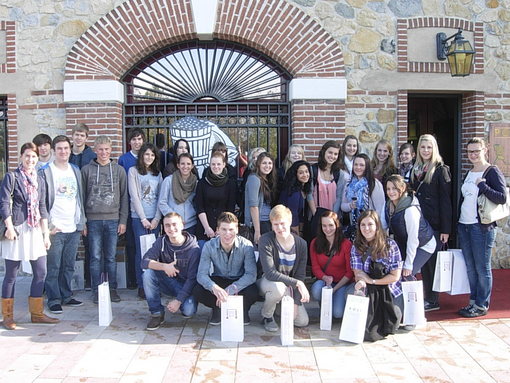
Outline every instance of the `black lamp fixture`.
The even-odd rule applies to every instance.
[[[452,77],[462,77],[467,76],[470,74],[475,52],[469,42],[463,38],[461,29],[459,28],[457,33],[447,38],[445,33],[438,33],[436,36],[437,56],[438,60],[443,60],[448,59],[450,70]],[[454,39],[448,47],[447,42],[453,38]]]

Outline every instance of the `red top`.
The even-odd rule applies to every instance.
[[[334,282],[339,282],[344,275],[351,280],[353,279],[354,275],[350,263],[350,254],[352,245],[350,241],[346,239],[343,240],[341,244],[340,251],[335,254],[334,255],[325,273],[323,271],[329,257],[323,253],[318,254],[315,249],[315,244],[316,238],[314,238],[311,243],[310,248],[310,255],[313,275],[320,280],[325,275],[332,276]]]

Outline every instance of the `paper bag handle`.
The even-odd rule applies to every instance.
[[[226,291],[228,295],[238,295],[239,291],[239,290],[236,284],[234,283],[227,287]],[[232,291],[233,289],[233,294],[231,293]]]

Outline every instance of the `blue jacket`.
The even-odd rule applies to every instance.
[[[12,172],[7,173],[4,177],[0,189],[0,214],[2,219],[4,220],[10,216],[12,217],[12,221],[14,226],[20,225],[27,220],[28,215],[27,204],[27,199],[28,197],[22,180],[22,176],[19,169],[17,169]],[[48,219],[48,212],[46,206],[46,190],[44,181],[39,174],[38,177],[38,185],[39,207],[41,218]],[[11,191],[13,191],[12,205],[11,209]]]
[[[196,237],[186,232],[182,232],[186,239],[184,243],[180,246],[176,246],[172,244],[166,235],[160,236],[149,250],[145,254],[141,262],[142,269],[148,269],[151,260],[168,264],[176,261],[175,267],[179,270],[179,274],[175,278],[183,283],[181,290],[176,294],[176,299],[183,303],[192,293],[192,291],[196,284],[197,271],[200,258],[200,249],[197,243]]]
[[[85,147],[83,151],[79,154],[77,154],[71,153],[69,160],[69,162],[75,165],[80,169],[91,162],[91,161],[97,157],[96,154],[89,146],[85,145]]]

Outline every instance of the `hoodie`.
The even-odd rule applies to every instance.
[[[82,174],[83,187],[85,194],[85,211],[87,220],[118,220],[120,224],[126,225],[128,216],[129,203],[127,191],[126,171],[116,163],[111,161],[105,165],[100,165],[95,158],[89,164],[84,166],[81,172]]]
[[[185,242],[179,246],[173,245],[170,241],[167,235],[160,236],[149,250],[145,254],[141,262],[142,269],[148,269],[151,260],[168,264],[176,261],[175,267],[179,270],[179,274],[175,278],[184,284],[181,289],[176,295],[176,299],[183,303],[191,294],[197,282],[197,273],[200,257],[200,250],[195,236],[183,231],[185,238]]]
[[[83,151],[79,154],[74,154],[72,151],[70,157],[69,162],[75,165],[80,169],[82,169],[85,165],[89,164],[92,160],[96,158],[96,154],[89,146],[85,145],[85,147]]]

